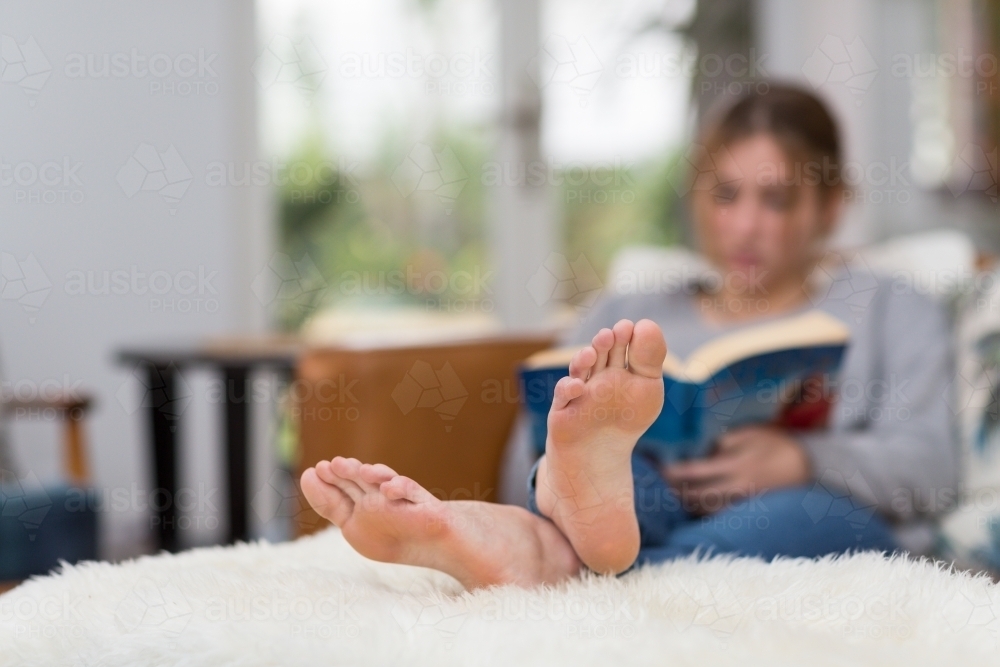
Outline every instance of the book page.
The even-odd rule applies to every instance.
[[[844,344],[850,340],[850,331],[845,323],[822,311],[812,310],[805,314],[745,329],[722,336],[699,347],[686,359],[683,376],[691,382],[702,382],[738,360],[784,349]]]
[[[739,330],[719,337],[697,348],[685,361],[668,352],[663,364],[664,374],[691,383],[701,383],[738,360],[784,349],[829,345],[845,344],[850,339],[850,330],[843,322],[820,310],[812,310],[804,314]],[[534,355],[524,362],[525,368],[532,369],[568,367],[573,354],[584,346],[577,346],[545,350]]]

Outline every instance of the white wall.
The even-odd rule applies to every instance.
[[[94,477],[101,488],[149,490],[153,482],[148,472],[145,415],[134,410],[129,371],[114,360],[121,344],[194,339],[206,335],[260,330],[265,320],[262,304],[254,297],[250,283],[268,259],[266,193],[243,187],[210,187],[204,177],[211,162],[244,162],[255,155],[256,86],[250,70],[255,50],[253,3],[200,1],[68,3],[49,0],[25,0],[0,3],[0,32],[4,40],[4,81],[0,85],[0,250],[7,261],[0,284],[0,355],[6,388],[26,391],[48,380],[95,392],[98,403],[88,424]],[[208,378],[196,375],[188,382],[196,398],[186,412],[184,485],[204,486],[219,511],[225,512],[215,408],[201,400]],[[170,177],[191,180],[172,200],[154,191],[132,191],[140,183],[119,172],[143,143],[162,153],[173,147],[182,162]],[[58,475],[58,432],[52,423],[29,420],[15,423],[12,432],[22,469],[44,479]],[[113,557],[130,554],[149,523],[138,502],[124,510],[103,512],[105,554]],[[74,280],[91,272],[100,287],[105,271],[157,275],[158,285],[180,278],[164,295],[151,294],[141,282],[119,294],[74,293]],[[44,275],[28,282],[28,290],[51,288],[35,310],[26,307],[15,271],[33,256]],[[73,71],[83,56],[101,65],[104,55],[121,54],[121,69],[102,77]],[[203,542],[214,532],[193,530],[180,539]],[[48,185],[30,176],[49,162],[60,166],[45,169]],[[18,55],[27,56],[26,71],[42,75],[22,78]],[[147,72],[151,61],[160,77]]]
[[[848,210],[841,241],[848,244],[869,242],[887,236],[942,224],[939,201],[920,186],[910,169],[914,130],[913,81],[892,67],[901,60],[934,52],[934,3],[924,0],[894,0],[875,3],[864,0],[760,0],[758,44],[767,57],[765,67],[772,77],[795,80],[814,90],[831,104],[843,127],[846,159],[872,172],[873,178],[866,178],[856,185],[857,201]],[[846,82],[837,72],[824,73],[823,66],[839,48],[849,56],[837,66],[848,68],[859,77]]]

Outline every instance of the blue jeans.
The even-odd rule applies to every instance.
[[[829,490],[819,485],[793,487],[770,491],[727,506],[708,516],[696,517],[685,510],[680,499],[665,481],[656,467],[644,457],[634,454],[632,462],[636,509],[641,541],[636,565],[661,562],[695,553],[760,557],[769,560],[779,556],[812,558],[826,555],[868,550],[891,552],[898,549],[887,523],[869,507],[860,506],[844,492]],[[539,515],[535,497],[535,481],[536,463],[529,480],[529,509]]]

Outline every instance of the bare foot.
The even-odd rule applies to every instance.
[[[441,501],[411,479],[397,474],[387,466],[362,464],[358,460],[337,457],[330,461],[323,461],[302,473],[301,484],[304,495],[318,513],[340,527],[345,538],[360,554],[377,561],[429,567],[450,574],[468,589],[510,583],[527,586],[557,582],[576,574],[581,566],[568,542],[551,523],[519,507],[474,501]]]
[[[648,319],[635,323],[621,319],[612,330],[602,328],[589,346],[577,352],[570,364],[570,376],[559,381],[548,418],[547,449],[536,476],[536,500],[541,513],[551,518],[570,542],[580,559],[592,570],[603,573],[618,573],[630,567],[638,554],[640,537],[635,513],[631,455],[636,442],[657,417],[663,405],[662,363],[667,349],[660,327]]]

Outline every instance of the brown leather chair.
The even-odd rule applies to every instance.
[[[311,349],[301,355],[292,394],[300,435],[299,473],[321,460],[340,455],[371,463],[380,462],[417,481],[441,499],[496,500],[501,456],[520,403],[517,370],[518,362],[554,343],[551,336],[509,337],[436,345],[357,350],[334,348]],[[296,516],[298,534],[306,534],[328,525],[308,508]],[[300,497],[300,507],[309,507]]]

